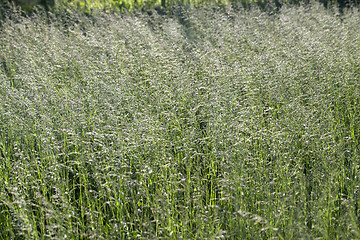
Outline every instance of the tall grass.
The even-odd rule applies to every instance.
[[[326,10],[316,3],[307,7],[283,7],[278,14],[269,15],[257,10],[206,9],[187,10],[181,7],[165,17],[154,12],[117,15],[99,14],[89,17],[74,14],[56,18],[41,12],[25,18],[16,12],[1,25],[0,40],[0,239],[278,239],[342,239],[359,238],[359,196],[360,52],[359,11],[350,9],[341,16],[334,11]]]

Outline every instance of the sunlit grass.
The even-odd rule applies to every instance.
[[[314,4],[308,7],[284,7],[278,14],[270,15],[255,9],[247,11],[226,9],[174,9],[166,16],[154,12],[117,15],[99,14],[88,17],[78,14],[54,17],[39,13],[29,17],[13,14],[11,18],[3,22],[0,38],[0,238],[5,239],[314,239],[342,239],[359,238],[359,179],[360,33],[357,28],[360,18],[357,10],[347,11],[343,16]]]

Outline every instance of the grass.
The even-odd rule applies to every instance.
[[[326,10],[315,3],[309,6],[283,7],[278,14],[268,14],[258,10],[207,9],[174,9],[166,15],[159,15],[155,12],[126,14],[96,14],[88,17],[80,14],[48,15],[38,12],[27,18],[13,10],[11,17],[2,22],[0,40],[0,239],[343,239],[360,238],[359,142],[360,110],[360,33],[357,28],[360,18],[358,10],[350,9],[339,15],[336,10]]]

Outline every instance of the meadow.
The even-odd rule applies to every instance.
[[[359,9],[347,8],[340,14],[336,8],[328,9],[317,3],[284,6],[277,12],[262,11],[255,7],[246,10],[227,7],[173,7],[164,14],[154,11],[135,11],[131,13],[96,13],[92,15],[64,12],[60,14],[37,11],[26,17],[17,9],[8,9],[0,29],[0,239],[360,239],[360,233],[360,146],[360,52]]]

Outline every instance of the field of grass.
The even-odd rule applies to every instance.
[[[360,15],[358,10],[349,10],[340,15],[334,10],[326,10],[315,3],[306,7],[283,7],[278,14],[268,14],[259,10],[203,9],[173,8],[166,16],[155,13],[99,14],[87,17],[80,14],[46,15],[40,12],[25,18],[15,11],[1,24],[0,35],[0,239],[360,239],[360,146]]]

